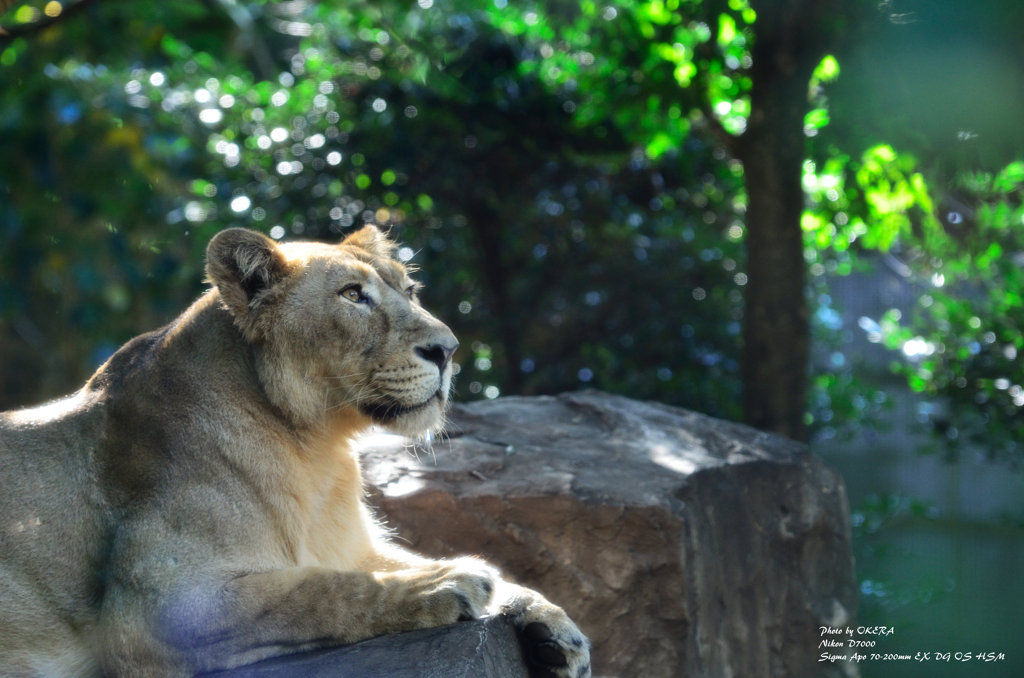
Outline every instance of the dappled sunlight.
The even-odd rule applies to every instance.
[[[87,223],[80,234],[133,228],[136,213],[153,226],[115,256],[132,248],[153,253],[165,272],[202,257],[197,242],[226,225],[258,228],[278,239],[334,236],[367,222],[398,230],[428,282],[466,337],[459,394],[470,399],[580,387],[618,389],[738,416],[740,338],[751,290],[746,244],[751,187],[737,141],[748,136],[758,31],[770,24],[745,0],[718,5],[644,2],[607,5],[583,3],[569,11],[510,3],[426,0],[405,6],[340,9],[328,3],[234,3],[196,8],[216,20],[200,31],[171,4],[137,9],[138,24],[121,25],[114,7],[99,7],[91,21],[120,26],[131,38],[110,46],[67,18],[79,4],[40,0],[7,6],[0,23],[16,31],[58,19],[38,42],[0,39],[4,68],[38,75],[48,98],[31,139],[50,139],[57,155],[52,162],[21,146],[9,152],[34,164],[21,175],[41,178],[56,199],[54,218],[34,204],[21,208],[30,222]],[[946,140],[951,163],[934,163],[907,138],[859,138],[850,127],[848,82],[865,77],[862,65],[825,40],[810,57],[803,115],[804,262],[814,285],[854,270],[864,250],[892,252],[936,291],[920,297],[933,329],[909,315],[879,342],[912,367],[915,388],[937,388],[950,361],[1002,360],[1019,349],[1011,322],[976,332],[959,303],[966,286],[1003,316],[1020,303],[1020,293],[999,294],[1001,283],[1016,279],[1008,263],[1019,253],[1020,191],[1024,162],[973,168],[973,158],[992,141],[983,120],[959,120]],[[113,281],[49,255],[36,267],[38,284],[51,295],[78,288],[87,296],[69,301],[122,311],[145,303],[137,290],[146,272]],[[1009,363],[992,375],[959,374],[948,382],[965,396],[1001,400],[1021,379]],[[64,175],[92,140],[91,164],[117,168],[129,183],[99,191],[94,177]],[[957,165],[967,163],[952,187],[935,182],[935,167]],[[846,370],[853,362],[827,350],[828,369]],[[927,110],[901,110],[893,119],[927,118]],[[829,315],[812,309],[806,315],[829,331]],[[536,312],[527,320],[511,307],[521,299]],[[83,49],[57,50],[54,38],[82,43]],[[97,333],[99,310],[88,308],[88,330]],[[971,336],[955,342],[937,335],[950,331]],[[583,269],[580,281],[562,272]]]
[[[682,475],[688,475],[701,466],[700,464],[685,458],[667,444],[652,444],[649,449],[649,458],[655,463],[669,470]]]
[[[2,415],[12,424],[22,426],[40,426],[77,412],[89,399],[89,392],[82,389],[64,398],[41,405],[24,409],[11,411]]]
[[[433,449],[433,435],[426,437],[422,443],[413,442],[407,437],[391,433],[378,427],[374,427],[354,438],[352,452],[358,456],[370,450],[374,452],[375,461],[372,468],[373,477],[367,477],[367,481],[379,487],[387,497],[400,497],[415,493],[424,487],[425,483],[417,474],[416,468],[422,465],[431,466],[437,465]]]

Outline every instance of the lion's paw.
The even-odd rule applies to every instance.
[[[590,644],[587,638],[560,608],[548,604],[541,606],[532,606],[513,618],[520,630],[520,636],[527,660],[536,678],[589,678],[591,674]]]
[[[472,558],[461,558],[451,563],[451,570],[444,579],[440,591],[452,591],[459,602],[459,614],[456,621],[469,621],[483,616],[494,592],[497,572],[487,564]]]
[[[481,561],[471,558],[461,558],[453,561],[442,561],[434,564],[420,582],[420,613],[426,618],[422,620],[422,626],[434,626],[461,621],[473,620],[483,616],[494,592],[497,575],[495,570]]]

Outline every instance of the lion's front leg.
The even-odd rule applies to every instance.
[[[379,635],[439,626],[482,616],[494,592],[497,573],[489,566],[474,558],[462,558],[449,561],[435,561],[409,568],[383,572],[337,572],[314,569],[297,582],[289,570],[244,576],[232,584],[236,600],[246,601],[269,627],[284,632],[300,619],[307,620],[309,635],[315,638],[326,632],[328,637],[348,643]]]
[[[231,668],[279,655],[325,646],[352,643],[374,636],[446,625],[483,616],[495,590],[496,572],[481,561],[467,557],[448,561],[437,561],[407,569],[385,572],[345,572],[317,567],[298,567],[239,575],[215,589],[185,585],[165,597],[157,612],[155,635],[196,672]]]
[[[507,615],[518,630],[528,663],[538,677],[577,678],[587,678],[591,675],[590,642],[564,611],[535,591],[504,581],[499,584],[496,596],[501,614]]]

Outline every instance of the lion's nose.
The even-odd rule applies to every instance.
[[[452,356],[457,349],[459,345],[456,341],[455,343],[448,345],[437,343],[416,347],[415,352],[419,357],[436,365],[442,372],[448,364]]]

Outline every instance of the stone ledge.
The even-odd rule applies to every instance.
[[[491,617],[482,620],[374,638],[352,645],[279,657],[229,671],[222,671],[204,674],[200,678],[529,678],[515,631],[507,620],[501,617]]]
[[[747,678],[844,678],[856,674],[856,666],[818,663],[819,626],[851,624],[857,609],[848,506],[842,479],[802,444],[687,410],[590,391],[553,396],[511,397],[454,406],[446,432],[427,450],[397,438],[377,435],[365,440],[364,469],[371,500],[405,544],[431,557],[477,554],[499,566],[509,578],[536,589],[564,608],[593,642],[594,678],[678,678],[682,676],[743,676]]]

